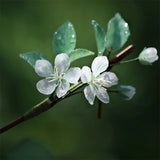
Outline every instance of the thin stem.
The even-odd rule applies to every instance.
[[[116,89],[109,89],[106,91],[116,93],[119,91]]]
[[[112,51],[112,49],[111,47],[108,51],[107,58],[108,56],[108,60]]]
[[[138,57],[128,60],[119,62],[120,64],[127,63],[135,61],[139,60],[138,59]]]
[[[98,119],[101,119],[102,107],[102,103],[99,99],[98,101],[98,111],[97,115]]]
[[[74,92],[74,93],[70,95],[70,97],[77,94],[83,93],[83,91],[76,91],[78,92]]]

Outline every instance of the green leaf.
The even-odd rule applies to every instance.
[[[74,50],[76,43],[76,35],[75,30],[71,22],[67,21],[69,22],[67,22],[58,29],[57,32],[55,32],[53,39],[53,45],[54,53],[57,54],[64,53],[68,54],[73,50]]]
[[[32,51],[34,52],[23,53],[25,54],[20,54],[20,58],[24,59],[27,63],[28,62],[34,69],[36,61],[39,60],[43,59],[48,60],[46,56],[44,54],[36,52],[37,51]]]
[[[54,157],[47,148],[40,143],[30,140],[24,140],[22,141],[7,152],[6,155],[7,160],[52,160],[56,159]]]
[[[96,41],[98,50],[98,53],[102,55],[106,47],[106,35],[103,28],[94,20],[92,20],[92,24],[94,27]]]
[[[127,40],[130,35],[130,31],[129,29],[128,22],[127,24],[118,12],[109,22],[108,25],[107,33],[106,38],[107,36],[107,42],[106,46],[109,51],[111,49],[113,52],[118,50],[125,44]]]
[[[69,54],[69,55],[71,62],[72,62],[78,59],[88,56],[94,55],[95,53],[86,49],[77,49],[73,51]]]

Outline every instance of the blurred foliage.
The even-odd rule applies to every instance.
[[[128,58],[136,57],[144,47],[155,47],[160,51],[159,34],[159,0],[118,0],[53,0],[0,0],[0,70],[1,74],[0,79],[0,124],[1,126],[25,112],[25,111],[45,98],[45,96],[41,95],[36,89],[35,85],[39,78],[35,73],[32,67],[19,58],[19,54],[34,51],[45,54],[52,61],[54,61],[54,57],[52,45],[52,40],[54,32],[63,24],[68,20],[72,22],[76,31],[77,39],[77,48],[85,48],[97,53],[93,27],[90,22],[93,19],[100,23],[102,27],[106,30],[109,19],[113,17],[118,11],[129,24],[131,35],[126,45],[133,43],[136,47],[134,52]],[[93,160],[106,159],[112,160],[125,159],[158,159],[158,131],[159,125],[158,120],[159,100],[159,67],[157,62],[151,66],[143,66],[135,62],[136,63],[125,64],[114,67],[112,71],[116,73],[120,80],[120,84],[132,85],[137,88],[137,93],[131,101],[125,101],[113,93],[110,94],[111,103],[103,106],[102,120],[97,119],[97,100],[94,106],[90,106],[85,99],[83,94],[76,95],[61,102],[52,109],[43,114],[20,125],[8,131],[0,136],[0,159],[3,159],[3,155],[9,152],[11,148],[16,148],[16,144],[20,141],[26,138],[30,138],[40,142],[50,150],[59,159],[89,159]],[[94,56],[75,61],[72,65],[75,66],[90,65]]]
[[[32,140],[24,139],[26,140],[24,140],[20,142],[9,151],[6,156],[7,160],[23,160],[21,159],[26,160],[54,160],[54,157],[53,156],[43,145],[36,142]]]

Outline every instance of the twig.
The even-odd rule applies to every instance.
[[[130,45],[120,52],[113,58],[109,61],[110,65],[107,70],[109,71],[109,69],[110,71],[113,66],[115,64],[119,62],[124,58],[130,54],[132,51],[133,53],[134,47],[132,44]]]
[[[74,92],[80,88],[84,86],[84,84],[80,82],[76,85],[72,85],[70,89],[66,95],[60,98],[58,98],[55,96],[47,98],[43,101],[32,108],[27,112],[26,113],[15,120],[0,128],[0,134],[3,133],[8,130],[16,126],[21,123],[34,117],[37,116],[42,113],[48,110],[54,106],[56,104],[62,100],[69,97],[73,94],[75,94]],[[133,45],[131,45],[119,53],[112,59],[109,62],[109,71],[112,67],[112,65],[119,62],[125,57],[129,54],[130,54],[133,49]],[[99,112],[100,114],[101,112],[101,107]]]

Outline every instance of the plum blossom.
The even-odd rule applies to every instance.
[[[70,64],[70,60],[67,54],[61,53],[63,54],[58,54],[55,59],[55,64],[53,69],[52,65],[49,61],[45,60],[37,60],[35,66],[35,71],[39,76],[44,77],[46,78],[41,80],[36,84],[36,86],[39,92],[43,94],[48,95],[54,92],[57,86],[56,94],[58,98],[59,98],[65,95],[69,89],[70,85],[70,83],[77,84],[81,74],[81,72],[80,68],[76,67],[74,67],[69,69]]]
[[[157,49],[152,47],[148,48],[146,48],[139,54],[138,58],[140,62],[141,63],[145,65],[150,65],[157,60],[158,60]]]
[[[88,87],[87,85],[84,89],[84,93],[85,97],[91,105],[93,105],[95,97],[96,95],[98,99],[104,103],[109,103],[109,97],[107,91],[105,87],[110,87],[117,84],[118,83],[118,79],[116,75],[112,72],[103,72],[108,68],[109,64],[108,60],[106,56],[99,56],[94,59],[91,66],[91,70],[89,67],[85,66],[82,69],[81,77],[81,81],[84,83],[88,83]],[[92,68],[92,73],[91,71]]]

